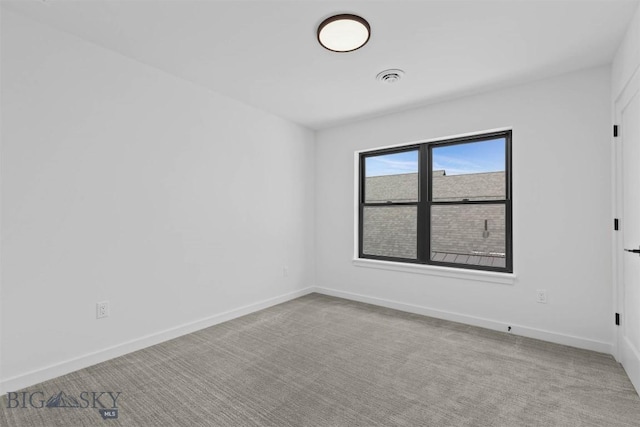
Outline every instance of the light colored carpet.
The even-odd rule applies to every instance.
[[[102,420],[96,408],[7,408],[5,396],[0,414],[2,426],[447,426],[640,426],[640,400],[624,372],[611,356],[316,294],[301,298],[30,387],[29,391],[43,390],[47,398],[62,391],[78,400],[82,391],[120,391],[118,420]]]

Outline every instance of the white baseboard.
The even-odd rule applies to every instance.
[[[321,287],[315,287],[312,291],[322,294],[371,304],[427,316],[466,324],[503,332],[507,332],[508,326],[512,327],[510,333],[540,340],[609,354],[613,354],[613,344],[534,328],[527,327],[515,324],[499,322],[494,320],[457,313],[385,299],[367,296],[359,294]]]
[[[637,393],[640,394],[640,351],[634,347],[632,343],[625,337],[621,341],[620,349],[622,365],[636,390]]]
[[[16,391],[102,362],[163,342],[236,318],[306,295],[312,292],[314,288],[308,287],[224,312],[162,331],[148,335],[91,353],[12,377],[0,381],[0,395],[12,391]]]
[[[610,354],[614,351],[612,344],[533,328],[499,322],[493,320],[456,313],[338,290],[320,287],[308,287],[221,313],[110,347],[0,381],[0,394],[21,389],[81,369],[184,335],[285,302],[313,292],[390,308],[398,310],[505,332],[508,326],[512,327],[511,333],[518,335]],[[625,368],[636,390],[640,390],[640,356],[630,344],[621,349],[625,354],[625,360],[634,361]]]

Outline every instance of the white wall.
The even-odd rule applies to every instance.
[[[613,260],[616,267],[613,276],[613,280],[618,282],[615,295],[616,303],[616,310],[621,314],[622,324],[619,333],[616,355],[623,365],[636,389],[640,392],[640,351],[634,343],[640,342],[640,324],[633,324],[633,318],[638,319],[637,313],[640,308],[640,301],[637,297],[640,292],[635,292],[636,297],[634,300],[634,292],[629,292],[636,283],[626,284],[627,292],[623,292],[622,273],[622,258],[623,240],[621,235],[616,234],[616,240],[613,247]],[[612,64],[612,111],[616,111],[616,102],[634,75],[640,72],[640,7],[632,19],[624,39],[620,46]],[[617,215],[622,217],[622,186],[623,186],[621,169],[618,165],[621,161],[620,143],[614,145],[614,170],[616,174],[616,183],[614,187],[614,202],[616,206]],[[622,218],[622,232],[628,219]],[[636,313],[629,312],[635,306]],[[620,133],[621,138],[625,135],[622,129]],[[636,188],[640,183],[635,183]],[[625,301],[623,305],[623,294]]]
[[[4,391],[33,383],[139,347],[171,335],[162,332],[178,327],[173,336],[189,330],[180,327],[202,319],[223,319],[227,311],[287,295],[312,285],[313,275],[314,132],[257,110],[35,22],[3,10],[2,19],[2,264],[1,313],[2,330],[1,377]],[[95,302],[110,300],[111,318],[95,319]],[[289,266],[288,278],[283,275],[283,266]],[[207,321],[191,325],[193,330]]]
[[[317,211],[316,234],[316,284],[326,292],[502,330],[511,325],[516,333],[611,353],[613,341],[613,326],[611,268],[611,175],[610,68],[603,67],[574,73],[534,83],[386,116],[319,132],[317,136],[316,199]],[[353,265],[354,239],[354,151],[510,126],[513,130],[513,195],[515,284],[508,285],[368,268]],[[536,289],[547,289],[548,304],[536,303]]]
[[[628,82],[640,64],[640,8],[638,8],[630,22],[623,40],[620,45],[612,63],[612,99],[615,100],[620,94],[624,87]]]

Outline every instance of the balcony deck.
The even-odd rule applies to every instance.
[[[462,254],[439,252],[432,252],[431,257],[432,260],[437,261],[471,265],[488,266],[504,268],[506,267],[506,260],[504,256],[492,255],[476,255]]]

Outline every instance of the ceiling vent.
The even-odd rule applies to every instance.
[[[390,84],[398,82],[404,75],[404,71],[397,69],[390,69],[380,72],[376,77],[376,79],[381,82]]]

